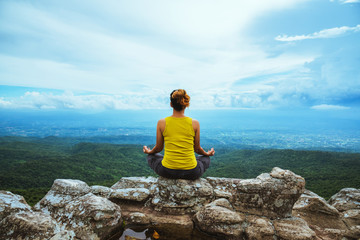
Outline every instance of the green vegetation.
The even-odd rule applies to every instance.
[[[0,141],[0,189],[23,195],[29,204],[33,205],[41,199],[49,189],[55,179],[62,178],[78,179],[86,182],[90,185],[99,185],[110,186],[122,177],[129,176],[156,176],[148,166],[140,145],[133,145],[78,142],[70,139],[52,137],[40,139],[36,138],[2,137]],[[323,197],[328,198],[344,187],[351,187],[360,188],[360,154],[352,153],[282,150],[236,150],[229,148],[216,148],[216,155],[212,159],[212,163],[205,176],[244,178],[253,178],[262,173],[269,172],[275,166],[290,170],[300,175],[306,179],[306,188],[318,194]]]
[[[34,204],[45,195],[51,186],[54,180],[60,178],[78,179],[86,182],[90,185],[101,184],[109,187],[122,177],[129,176],[140,176],[155,175],[151,169],[147,166],[145,156],[142,152],[142,146],[136,145],[119,145],[100,143],[79,143],[75,145],[70,145],[58,144],[22,141],[0,141],[0,189],[14,192],[24,196],[29,204]]]

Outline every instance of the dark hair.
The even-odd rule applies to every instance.
[[[170,95],[170,100],[172,104],[172,106],[176,111],[180,111],[184,109],[190,105],[190,97],[186,92],[184,89],[178,89],[173,91],[172,91]]]

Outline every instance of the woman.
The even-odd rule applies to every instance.
[[[206,170],[210,164],[210,156],[214,156],[215,152],[213,148],[205,153],[204,149],[200,146],[200,125],[198,121],[184,115],[185,110],[190,104],[190,97],[183,88],[173,91],[170,95],[171,104],[170,104],[173,109],[173,114],[170,116],[158,121],[157,125],[156,144],[153,149],[150,149],[146,146],[143,147],[143,152],[148,155],[147,159],[150,167],[159,175],[167,178],[178,179],[185,179],[194,180],[199,178]],[[164,143],[165,145],[165,152],[163,157],[160,153],[164,147]],[[195,157],[194,151],[200,156]]]

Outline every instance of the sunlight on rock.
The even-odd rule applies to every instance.
[[[45,197],[32,209],[21,196],[4,191],[0,191],[0,239],[8,240],[15,239],[37,239],[66,240],[79,239],[114,240],[148,240],[152,239],[175,240],[185,239],[198,240],[233,239],[256,240],[271,240],[275,239],[296,240],[335,239],[333,240],[360,239],[359,204],[359,189],[347,188],[334,195],[328,202],[314,193],[305,189],[305,179],[291,171],[275,168],[269,173],[264,173],[253,179],[218,178],[214,177],[202,178],[195,181],[158,178],[123,178],[111,188],[104,188],[100,186],[89,187],[85,182],[69,179],[57,179]]]

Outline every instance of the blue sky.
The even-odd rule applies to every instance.
[[[195,109],[234,108],[239,109],[286,109],[341,110],[359,108],[360,101],[360,0],[288,0],[228,1],[202,0],[196,1],[136,0],[126,1],[116,0],[94,1],[29,1],[1,0],[0,5],[0,109],[24,108],[35,109],[139,109],[168,108],[168,95],[175,88],[185,88],[192,98],[191,107]]]

